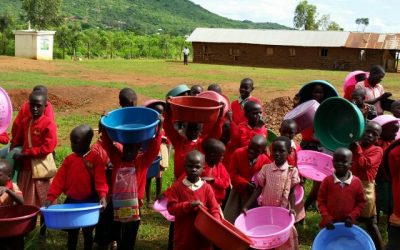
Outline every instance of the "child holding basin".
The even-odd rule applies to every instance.
[[[243,207],[243,212],[246,213],[247,209],[251,207],[256,201],[261,194],[260,205],[263,206],[275,206],[287,208],[289,212],[295,214],[295,206],[294,187],[301,182],[297,168],[289,165],[287,159],[291,150],[291,143],[290,139],[284,136],[280,136],[275,139],[272,145],[272,153],[274,162],[264,165],[256,176],[256,188],[247,202]],[[277,249],[298,249],[297,231],[293,225],[289,240]]]
[[[350,170],[353,156],[351,151],[346,148],[338,148],[333,155],[333,164],[335,171],[332,176],[328,176],[322,181],[318,195],[318,208],[322,217],[320,224],[320,228],[325,227],[328,229],[334,229],[333,223],[340,222],[344,222],[346,227],[350,227],[355,223],[356,219],[360,216],[361,212],[365,205],[365,198],[362,184],[359,178],[353,175]]]

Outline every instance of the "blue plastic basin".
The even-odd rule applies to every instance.
[[[152,139],[156,131],[157,124],[159,123],[158,114],[157,112],[151,109],[143,107],[125,107],[127,108],[122,108],[111,111],[108,115],[101,118],[101,123],[106,129],[110,138],[115,141],[122,143],[140,143],[147,140]]]
[[[99,214],[101,206],[97,203],[76,203],[74,204],[65,204],[53,205],[46,208],[43,207],[40,209],[44,217],[46,226],[52,229],[74,229],[84,227],[92,226],[97,224],[99,219]]]
[[[312,246],[312,250],[374,250],[376,249],[373,242],[371,238],[364,230],[359,227],[355,225],[349,228],[345,227],[343,223],[335,223],[335,229],[331,230],[324,229],[320,231],[314,240]]]
[[[148,169],[146,178],[149,179],[157,176],[160,170],[160,166],[161,156],[158,156],[153,162],[149,169]]]

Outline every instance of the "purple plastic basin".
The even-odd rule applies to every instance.
[[[301,150],[297,152],[297,165],[300,175],[308,179],[321,182],[325,177],[331,175],[334,170],[332,160],[332,156],[322,153],[314,151],[308,150]]]
[[[309,100],[299,105],[285,115],[284,119],[292,119],[296,121],[298,128],[298,132],[301,132],[311,127],[313,127],[313,124],[315,113],[319,106],[318,102],[314,100]]]
[[[1,133],[5,132],[8,128],[11,122],[13,113],[12,104],[10,99],[7,93],[4,89],[0,87],[0,133]]]
[[[172,215],[168,212],[167,207],[168,200],[167,198],[163,198],[156,201],[155,202],[153,205],[153,209],[161,214],[165,218],[169,221],[175,221],[175,216]]]

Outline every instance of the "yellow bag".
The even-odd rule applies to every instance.
[[[50,178],[54,177],[57,171],[56,165],[52,153],[50,153],[43,157],[39,157],[31,158],[32,174],[32,178],[35,179],[41,179]],[[32,119],[29,124],[28,131],[28,144],[30,148],[32,148],[31,135],[31,129]]]
[[[51,178],[54,177],[57,171],[56,165],[53,157],[52,152],[44,157],[37,158],[33,158],[31,159],[32,171],[32,178],[35,179]]]

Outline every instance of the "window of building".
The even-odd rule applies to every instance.
[[[267,47],[266,51],[266,55],[268,56],[272,56],[274,53],[274,49],[271,47]]]
[[[296,52],[295,48],[289,48],[289,56],[296,56]]]
[[[327,57],[328,55],[328,49],[326,48],[321,48],[320,52],[320,56],[323,57]]]

